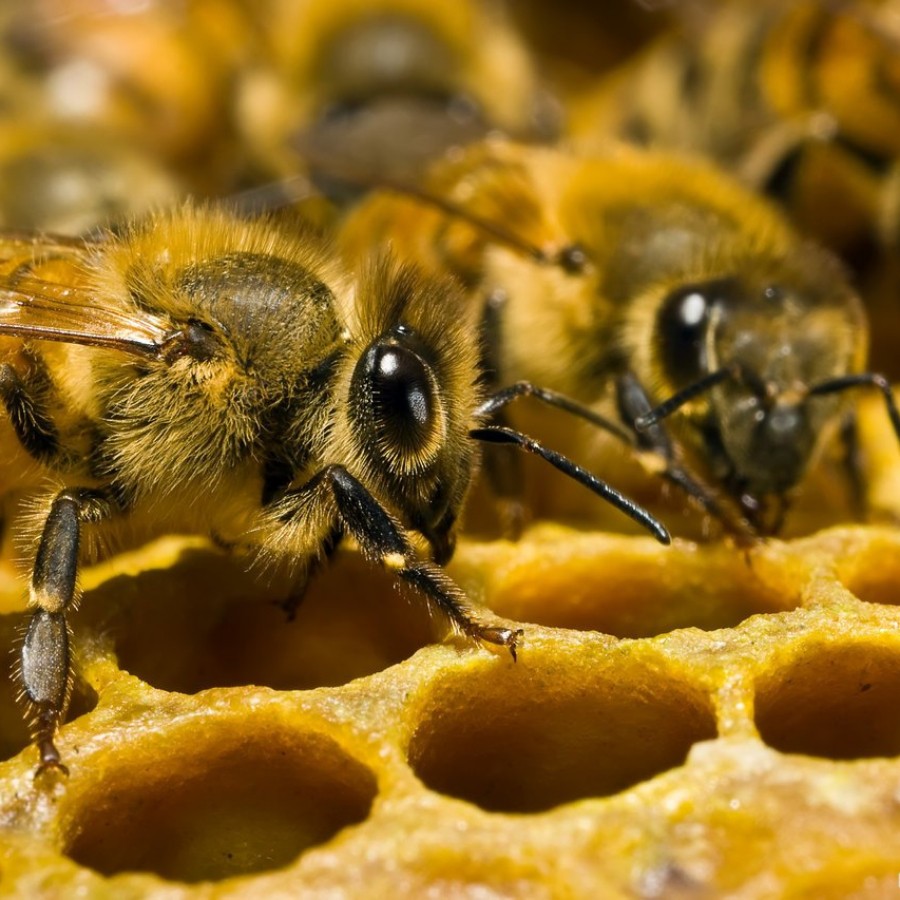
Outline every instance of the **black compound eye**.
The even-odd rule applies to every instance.
[[[387,344],[373,347],[367,355],[367,378],[370,388],[375,422],[383,440],[403,451],[416,452],[427,444],[432,434],[435,409],[433,381],[426,363],[414,352],[404,347]]]
[[[706,357],[707,335],[714,308],[717,322],[727,319],[732,311],[746,302],[746,292],[737,278],[721,278],[716,280],[684,285],[672,291],[665,299],[659,309],[657,321],[657,337],[660,358],[670,380],[675,384],[689,384],[709,373],[709,362]]]
[[[705,339],[711,305],[716,298],[711,285],[690,285],[675,290],[668,296],[660,309],[658,325],[661,357],[668,375],[676,384],[689,383],[706,374]]]

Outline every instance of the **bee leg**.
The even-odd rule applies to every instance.
[[[459,587],[434,563],[417,558],[400,525],[366,489],[361,483],[342,467],[332,466],[326,470],[342,520],[367,555],[379,561],[385,568],[432,600],[462,633],[474,640],[507,647],[514,660],[521,631],[484,625],[478,619]]]
[[[846,470],[850,489],[852,510],[855,518],[860,521],[864,520],[868,511],[866,481],[863,469],[863,462],[857,418],[853,412],[848,412],[841,423],[840,437],[844,452],[843,463]]]
[[[11,424],[20,443],[33,458],[43,461],[53,457],[58,453],[59,447],[56,429],[46,412],[35,398],[14,368],[7,363],[0,367],[0,399],[5,407]]]
[[[336,526],[324,540],[319,554],[312,557],[303,580],[294,587],[289,596],[277,604],[285,614],[288,622],[292,622],[296,619],[297,611],[305,596],[308,585],[317,572],[334,556],[344,537],[344,532],[340,526]]]
[[[821,137],[816,136],[815,128],[816,120],[811,116],[800,121],[793,119],[765,129],[738,161],[737,168],[740,179],[758,191],[773,195],[782,199],[786,196],[802,164],[804,154],[811,143],[820,141]]]
[[[486,447],[483,456],[484,472],[491,491],[497,501],[503,534],[507,539],[516,540],[520,537],[526,522],[526,510],[524,500],[524,472],[520,455],[512,448],[500,445]],[[483,383],[493,395],[500,386],[500,370],[501,316],[507,297],[503,290],[494,290],[486,298],[481,326],[483,341],[481,368]],[[506,426],[510,424],[504,411],[498,409],[487,422],[492,425]]]
[[[289,493],[279,504],[289,503],[288,510],[281,518],[291,519],[291,505],[299,512],[309,504],[309,495],[327,489],[332,493],[344,530],[356,540],[364,554],[430,599],[461,633],[475,641],[505,647],[515,660],[521,631],[482,624],[460,588],[434,563],[417,557],[400,524],[362,484],[342,466],[330,465],[321,470],[302,487]]]
[[[675,446],[662,423],[656,422],[645,428],[639,429],[636,424],[637,420],[651,412],[653,406],[644,388],[633,373],[629,372],[618,377],[616,381],[617,404],[622,421],[629,424],[633,431],[636,447],[639,451],[653,453],[660,458],[664,466],[661,476],[675,485],[700,504],[701,508],[724,525],[731,531],[741,537],[751,537],[754,532],[751,523],[744,518],[733,516],[725,511],[707,487],[692,477],[680,464]]]
[[[21,650],[21,674],[24,698],[34,712],[33,736],[41,758],[37,774],[52,767],[67,773],[54,743],[54,736],[68,702],[71,685],[71,665],[67,611],[72,607],[76,588],[76,574],[82,521],[100,521],[110,513],[110,504],[105,494],[95,490],[69,488],[60,492],[54,500],[45,524],[38,549],[31,582],[30,605],[34,607]]]

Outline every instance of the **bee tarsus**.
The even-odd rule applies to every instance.
[[[110,515],[110,502],[102,491],[67,488],[58,494],[53,502],[42,533],[33,570],[29,604],[34,607],[21,651],[21,675],[25,699],[37,713],[35,717],[35,737],[39,747],[42,767],[62,768],[53,740],[53,735],[66,707],[71,687],[71,667],[68,624],[66,615],[72,606],[75,594],[81,526],[84,521],[97,522]]]

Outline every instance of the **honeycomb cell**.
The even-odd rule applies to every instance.
[[[79,796],[68,830],[71,837],[65,852],[76,862],[106,876],[132,871],[153,873],[166,879],[191,883],[280,868],[290,863],[306,849],[324,843],[346,827],[365,820],[377,791],[373,772],[324,734],[280,732],[265,728],[252,729],[247,737],[234,722],[228,730],[203,724],[180,736],[168,735],[167,742],[178,740],[182,753],[163,753],[159,745],[133,751],[121,765],[110,764],[101,781]]]
[[[519,664],[450,674],[432,687],[407,753],[415,773],[430,789],[475,803],[486,810],[500,812],[539,812],[580,798],[609,796],[683,763],[693,743],[716,737],[715,721],[707,695],[656,659],[647,660],[627,647],[556,656],[553,652],[539,653],[530,643]]]
[[[871,540],[863,546],[853,548],[852,552],[840,555],[836,573],[842,584],[858,598],[867,602],[888,605],[900,605],[900,541],[895,533],[873,532]]]
[[[735,626],[753,614],[781,611],[799,606],[800,596],[795,584],[774,585],[758,576],[748,556],[729,547],[683,544],[670,548],[657,547],[648,541],[564,532],[564,538],[552,541],[536,540],[512,549],[505,559],[493,548],[496,559],[490,582],[490,606],[502,616],[518,621],[560,628],[597,631],[623,638],[651,637],[685,627],[696,627],[707,631]]]
[[[778,751],[842,760],[900,755],[900,646],[894,642],[861,642],[819,645],[801,650],[795,658],[757,681],[755,708],[756,725],[763,740]]]
[[[205,551],[187,555],[173,570],[152,570],[111,579],[85,599],[83,612],[114,638],[120,666],[155,687],[189,694],[211,687],[255,684],[286,690],[338,685],[382,670],[405,659],[435,639],[425,602],[399,593],[389,577],[351,552],[343,555],[315,577],[291,622],[282,606],[288,590],[255,581],[235,560]]]

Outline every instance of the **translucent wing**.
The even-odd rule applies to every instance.
[[[110,348],[140,355],[159,356],[171,329],[159,318],[140,310],[120,307],[102,301],[91,288],[85,265],[92,242],[73,238],[4,233],[0,237],[0,334]]]

